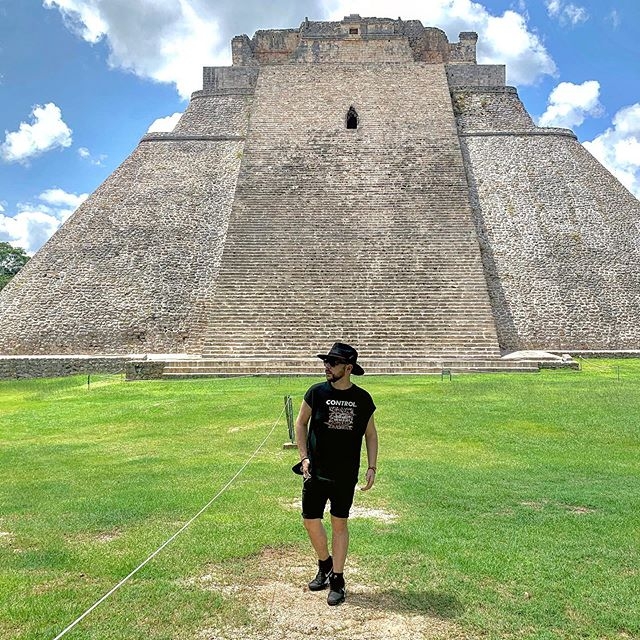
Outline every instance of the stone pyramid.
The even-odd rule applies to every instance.
[[[305,373],[318,369],[312,358],[338,340],[356,345],[369,372],[428,372],[450,365],[482,370],[506,365],[500,355],[522,349],[610,351],[640,349],[640,202],[592,157],[569,130],[536,127],[512,87],[505,86],[505,66],[476,64],[476,33],[461,33],[457,43],[450,43],[443,31],[416,22],[351,16],[339,22],[304,21],[298,29],[261,31],[232,40],[233,65],[204,69],[203,90],[195,93],[173,133],[145,135],[135,150],[58,231],[0,295],[0,356],[57,356],[67,364],[80,356],[119,363],[136,355],[153,356],[155,374]]]

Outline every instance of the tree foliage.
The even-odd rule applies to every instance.
[[[0,291],[26,263],[30,259],[23,249],[14,247],[6,242],[0,242]]]

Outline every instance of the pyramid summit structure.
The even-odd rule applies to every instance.
[[[482,369],[506,353],[522,349],[610,351],[640,349],[640,202],[588,153],[570,130],[536,127],[513,88],[505,85],[505,66],[476,64],[476,33],[460,33],[458,42],[450,43],[443,31],[410,21],[350,16],[339,22],[304,21],[297,29],[259,31],[232,39],[232,66],[204,68],[202,90],[194,93],[174,132],[149,134],[0,293],[0,355],[13,357],[124,358],[136,353],[154,357],[163,373],[292,373],[318,370],[312,358],[338,340],[356,345],[370,371],[420,372],[455,362]]]

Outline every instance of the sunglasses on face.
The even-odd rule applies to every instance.
[[[344,360],[340,358],[331,357],[323,358],[323,362],[333,368],[334,367],[338,365],[344,365],[348,363]]]

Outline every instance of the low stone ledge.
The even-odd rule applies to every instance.
[[[557,136],[578,139],[575,133],[569,129],[557,128],[541,128],[537,129],[526,130],[494,131],[473,131],[461,132],[457,135],[461,137],[488,137],[511,136],[521,137],[526,136]]]
[[[566,353],[573,357],[577,357],[587,359],[591,358],[616,359],[620,359],[635,358],[640,359],[640,350],[569,350],[557,351],[549,351],[555,354]]]
[[[539,369],[565,369],[580,370],[580,363],[576,361],[570,360],[572,361],[541,361],[537,363]]]
[[[241,142],[245,141],[245,136],[233,136],[229,135],[225,136],[218,135],[198,134],[186,134],[167,132],[155,132],[146,134],[141,138],[140,142],[156,142],[177,141],[181,142],[188,141],[237,141]]]
[[[83,374],[97,374],[101,373],[112,374],[122,373],[131,356],[57,356],[0,356],[0,379],[52,378]]]
[[[517,94],[517,90],[515,87],[506,85],[504,86],[482,85],[455,85],[455,84],[449,87],[452,94],[459,93],[483,93],[506,94]]]
[[[522,350],[503,355],[501,360],[506,362],[521,363],[531,363],[536,365],[540,369],[569,369],[580,370],[580,364],[574,360],[565,351],[561,354],[542,350]]]
[[[165,362],[161,360],[131,360],[126,363],[125,374],[126,381],[148,380],[161,379],[165,366]]]
[[[215,96],[252,96],[256,93],[254,88],[219,88],[217,89],[205,89],[196,91],[191,94],[191,100]]]

